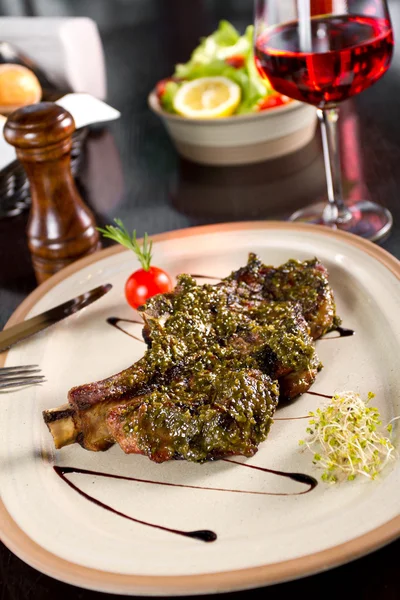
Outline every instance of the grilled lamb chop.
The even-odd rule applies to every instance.
[[[206,285],[198,286],[194,280],[188,276],[181,276],[179,284],[172,293],[161,295],[149,300],[142,311],[145,323],[144,337],[152,348],[152,352],[128,369],[103,381],[74,388],[69,393],[69,402],[77,408],[83,410],[101,401],[112,400],[137,393],[159,374],[165,374],[169,369],[179,366],[188,355],[192,356],[216,341],[222,343],[235,333],[246,330],[247,324],[257,321],[274,325],[276,352],[281,349],[281,331],[290,329],[293,335],[307,336],[307,324],[298,308],[291,304],[281,304],[278,312],[279,303],[266,301],[251,290],[247,290],[248,299],[243,292],[245,284],[241,284],[241,296],[233,294],[231,281],[224,285],[212,286]],[[280,352],[282,362],[287,363],[289,356],[287,347],[284,353]],[[306,342],[309,346],[310,354],[314,353],[308,336]]]
[[[304,317],[309,324],[311,337],[316,340],[339,324],[340,320],[336,317],[333,293],[329,285],[327,269],[316,258],[302,262],[292,259],[277,268],[264,265],[256,255],[251,252],[246,266],[234,272],[221,283],[231,282],[233,286],[232,293],[239,296],[243,295],[252,299],[261,297],[273,301],[291,301],[299,303]]]
[[[268,364],[259,364],[260,368],[273,378],[279,378],[282,398],[291,399],[307,390],[313,382],[320,366],[309,336],[309,327],[302,313],[304,303],[282,302],[266,300],[262,289],[251,280],[248,284],[243,278],[255,272],[254,265],[261,266],[257,258],[250,254],[248,267],[236,272],[216,286],[199,286],[188,276],[181,277],[178,285],[173,292],[152,298],[140,309],[145,323],[143,336],[149,347],[159,347],[168,332],[186,328],[189,335],[194,335],[193,346],[197,348],[203,343],[209,344],[208,334],[213,327],[217,328],[216,335],[223,339],[236,328],[235,336],[243,342],[252,333],[253,339],[248,339],[248,353],[259,352],[262,341],[264,351],[268,348]],[[304,280],[308,279],[310,288],[312,276],[318,280],[314,285],[320,289],[320,302],[314,301],[314,314],[307,305],[309,319],[315,317],[313,331],[316,336],[317,327],[324,332],[332,327],[335,308],[332,293],[326,281],[326,271],[322,278],[319,266],[316,274],[298,275],[294,285],[300,298],[304,295]],[[256,324],[263,326],[262,338],[258,341],[254,339]],[[299,270],[315,270],[315,266],[309,263],[297,263]],[[204,294],[207,300],[205,306],[198,298]],[[213,315],[220,315],[219,324],[213,319]],[[232,345],[234,337],[228,339],[227,343]],[[324,312],[324,307],[329,306],[329,314]],[[285,300],[285,294],[281,291],[280,296]],[[289,270],[285,264],[281,270]],[[294,270],[293,260],[289,266]]]
[[[124,403],[109,411],[107,421],[110,433],[126,453],[144,454],[157,463],[172,459],[183,459],[198,462],[230,455],[253,456],[258,446],[267,437],[278,400],[278,386],[267,376],[258,370],[244,369],[233,370],[225,363],[212,370],[205,369],[184,371],[167,387],[157,388],[148,394]]]
[[[202,346],[196,337],[197,350],[182,356],[179,363],[165,361],[165,353],[162,343],[165,339],[172,347],[176,340],[171,334],[171,329],[177,326],[175,320],[170,330],[168,320],[164,323],[165,336],[159,335],[157,348],[152,346],[140,361],[122,373],[98,383],[71,389],[69,396],[70,406],[75,408],[72,417],[76,427],[71,438],[70,418],[66,420],[66,439],[62,434],[61,424],[57,419],[57,410],[45,412],[45,420],[52,431],[56,428],[55,442],[57,447],[77,441],[88,450],[105,450],[114,442],[107,428],[106,417],[111,408],[147,395],[155,390],[166,389],[182,377],[182,373],[195,372],[201,364],[207,369],[215,368],[228,360],[234,363],[232,369],[245,368],[261,370],[273,379],[278,378],[287,398],[305,391],[315,378],[319,367],[319,362],[305,323],[298,306],[287,303],[269,303],[264,306],[253,309],[250,318],[240,320],[240,327],[221,344],[221,340],[216,338],[214,328],[207,322],[208,333]],[[287,382],[289,372],[292,384],[290,389]],[[187,393],[181,387],[182,395]],[[85,393],[82,399],[82,387]]]
[[[308,322],[311,336],[316,340],[339,324],[339,320],[335,313],[335,304],[332,291],[329,285],[327,270],[316,258],[303,262],[291,260],[277,268],[264,265],[255,254],[250,252],[247,265],[234,272],[229,276],[213,287],[224,290],[228,298],[227,303],[229,310],[242,313],[259,305],[264,304],[266,300],[273,302],[299,302],[304,319]],[[180,304],[181,286],[178,285],[172,293],[155,296],[138,310],[142,313],[145,323],[143,334],[144,339],[150,346],[153,328],[158,326],[160,320],[162,326],[165,319],[175,311],[181,308]],[[187,300],[190,307],[191,298]],[[201,286],[206,289],[211,286]]]
[[[117,440],[124,450],[150,454],[147,446],[139,447],[138,440],[143,438],[143,431],[132,437],[122,425],[122,415],[133,414],[136,425],[142,427],[144,416],[150,414],[145,407],[164,391],[165,404],[171,407],[166,390],[172,388],[181,390],[181,400],[174,404],[171,414],[186,410],[187,400],[196,386],[196,368],[211,371],[230,360],[229,372],[256,373],[260,371],[273,379],[278,377],[282,396],[290,398],[307,390],[313,381],[320,366],[309,334],[309,325],[314,336],[333,327],[334,304],[324,268],[316,260],[303,263],[290,261],[278,269],[264,266],[254,255],[250,255],[249,264],[215,286],[198,286],[189,276],[182,276],[174,292],[151,299],[142,311],[145,322],[144,336],[150,347],[143,359],[121,373],[103,381],[74,388],[69,392],[69,404],[59,409],[44,412],[44,417],[53,435],[56,448],[77,441],[89,450],[105,450]],[[153,433],[152,444],[156,444],[157,437],[171,439],[171,431],[167,436],[164,425]],[[163,460],[164,452],[154,454],[154,460]],[[191,451],[188,447],[181,456],[189,457]],[[190,381],[190,387],[182,386],[182,381]],[[205,398],[203,404],[208,406],[211,402]],[[306,313],[309,324],[304,319],[302,311]],[[301,304],[295,304],[298,295]],[[206,457],[214,456],[211,450]]]

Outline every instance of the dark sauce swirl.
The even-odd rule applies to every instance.
[[[321,397],[323,398],[332,399],[333,395],[329,395],[316,392],[308,391],[305,392],[305,394],[308,394]]]
[[[114,327],[118,330],[132,338],[142,343],[145,343],[143,339],[128,332],[126,330],[119,326],[119,323],[122,322],[133,323],[143,325],[143,321],[141,320],[137,320],[122,318],[114,317],[110,317],[106,319],[106,320],[108,324]]]
[[[317,480],[313,477],[309,475],[303,473],[293,472],[289,472],[271,469],[245,463],[239,463],[233,460],[229,459],[221,459],[225,462],[228,462],[236,465],[257,470],[293,480],[305,485],[309,488],[301,492],[293,493],[264,493],[267,495],[280,495],[284,496],[297,495],[302,495],[311,492],[318,484]]]
[[[344,337],[350,337],[354,335],[355,335],[355,331],[352,329],[346,328],[339,326],[333,331],[331,332],[333,333],[337,332],[339,334],[337,335],[326,335],[319,339],[322,340],[329,340],[336,339]]]
[[[54,466],[53,469],[62,480],[72,489],[87,500],[108,511],[121,517],[142,525],[168,532],[174,534],[199,540],[205,542],[214,542],[217,538],[217,534],[210,530],[204,530],[186,531],[168,527],[136,518],[123,513],[95,498],[81,489],[66,477],[67,474],[75,473],[85,475],[98,476],[106,478],[140,482],[155,485],[167,486],[218,492],[259,495],[272,496],[281,496],[302,495],[311,491],[315,488],[318,482],[315,478],[306,474],[293,472],[287,472],[241,463],[228,459],[223,460],[241,467],[249,468],[287,478],[307,486],[307,489],[300,492],[285,493],[267,492],[209,487],[157,481],[125,476],[66,466]]]
[[[175,529],[138,519],[121,512],[95,498],[82,490],[67,478],[65,474],[72,473],[78,473],[105,477],[109,478],[124,479],[135,481],[141,481],[134,478],[120,476],[88,470],[72,467],[68,467],[54,466],[53,469],[62,480],[71,488],[84,498],[98,506],[110,512],[133,522],[153,528],[186,537],[197,539],[206,542],[211,542],[217,539],[217,534],[210,530],[206,530],[186,531]]]

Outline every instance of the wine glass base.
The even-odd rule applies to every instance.
[[[324,219],[324,212],[327,206],[326,203],[321,202],[296,211],[288,220],[294,221],[308,223],[325,225],[332,228],[352,233],[371,241],[376,241],[381,240],[389,234],[393,224],[393,219],[391,213],[384,207],[369,201],[359,201],[347,207],[351,213],[351,218],[346,222],[333,224],[327,223]]]

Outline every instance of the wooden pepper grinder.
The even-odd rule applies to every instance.
[[[4,135],[7,141],[16,148],[18,158],[25,168],[30,184],[32,203],[27,232],[29,247],[37,280],[40,283],[73,261],[93,252],[99,248],[99,237],[93,215],[84,203],[77,189],[70,170],[70,153],[75,126],[73,118],[67,110],[53,103],[43,102],[19,109],[10,115],[4,127]]]

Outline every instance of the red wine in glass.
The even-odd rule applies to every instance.
[[[310,19],[307,40],[302,39],[302,32],[298,21],[287,23],[270,29],[258,36],[255,47],[256,63],[261,73],[266,75],[275,89],[281,93],[295,99],[312,104],[320,108],[327,108],[363,91],[381,77],[389,67],[393,50],[393,36],[390,22],[387,19],[353,15],[334,15],[326,17],[315,17]]]
[[[289,219],[296,221],[320,224],[353,233],[374,241],[381,239],[389,233],[393,223],[392,215],[386,208],[368,200],[353,201],[349,206],[344,200],[342,184],[338,122],[339,118],[339,106],[342,101],[362,92],[382,77],[389,67],[393,52],[393,36],[387,0],[255,0],[255,62],[261,74],[266,76],[277,91],[291,98],[315,106],[321,128],[323,151],[327,183],[328,202],[319,202],[296,211]]]

